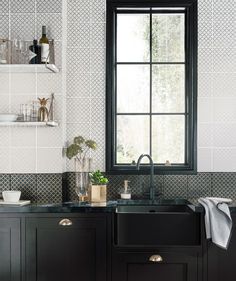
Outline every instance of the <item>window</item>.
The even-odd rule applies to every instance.
[[[155,164],[155,173],[191,173],[196,172],[196,138],[197,56],[197,5],[195,0],[183,1],[167,1],[159,0],[146,2],[136,1],[125,2],[107,0],[107,155],[106,159],[107,172],[116,173],[137,173],[134,163],[143,152],[151,155]]]

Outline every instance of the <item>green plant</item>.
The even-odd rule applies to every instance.
[[[103,174],[99,171],[101,170],[98,170],[92,173],[89,173],[89,176],[92,184],[95,185],[104,185],[108,183],[109,182],[107,178],[103,176]]]
[[[75,137],[72,144],[67,147],[66,151],[66,155],[68,159],[71,159],[75,157],[80,161],[85,158],[87,154],[90,149],[95,150],[96,150],[97,146],[96,142],[90,139],[86,140],[81,136],[76,136],[78,137]]]

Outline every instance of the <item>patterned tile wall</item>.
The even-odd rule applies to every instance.
[[[34,203],[62,203],[62,174],[55,174],[0,174],[0,193],[5,190],[21,190],[21,199],[30,200]]]
[[[196,175],[172,175],[174,176],[166,175],[160,175],[154,176],[154,178],[156,189],[156,194],[161,193],[161,196],[168,199],[184,198],[196,203],[199,197],[213,196],[216,197],[228,197],[236,201],[236,173],[199,173]],[[149,176],[119,175],[113,176],[109,175],[108,194],[108,200],[115,200],[120,198],[120,192],[123,186],[125,180],[129,180],[133,199],[144,198],[149,195],[147,194],[149,183]],[[78,199],[74,191],[75,180],[74,179],[74,173],[68,173],[65,174],[67,184],[64,187],[66,196],[65,197],[65,201],[77,201]]]
[[[63,137],[63,132],[65,125],[65,118],[62,111],[63,103],[63,69],[59,74],[49,73],[0,73],[0,96],[1,102],[0,109],[0,113],[19,113],[20,104],[25,103],[30,103],[40,97],[49,97],[50,93],[54,92],[56,102],[55,117],[61,125],[57,128],[14,127],[8,128],[0,127],[0,174],[7,173],[61,173],[63,161],[62,157]],[[46,25],[48,37],[55,39],[55,58],[57,66],[62,67],[62,46],[63,0],[2,0],[0,3],[0,37],[6,37],[12,39],[17,38],[31,41],[35,38],[40,39],[42,25]]]
[[[70,0],[67,5],[67,96],[67,118],[66,122],[67,138],[70,142],[77,135],[82,135],[87,138],[91,138],[97,141],[99,147],[93,155],[93,160],[94,168],[104,170],[105,166],[104,158],[105,152],[105,0]],[[67,161],[67,171],[73,171],[73,166],[71,161]]]

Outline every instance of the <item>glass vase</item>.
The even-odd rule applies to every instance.
[[[75,191],[79,198],[79,201],[87,201],[88,199],[89,179],[89,172],[91,171],[92,159],[90,158],[76,158],[74,159],[75,171]]]

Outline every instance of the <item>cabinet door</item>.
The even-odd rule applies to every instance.
[[[0,218],[0,281],[21,281],[21,254],[20,250],[21,248],[20,223],[20,219],[14,218]]]
[[[105,218],[89,218],[65,218],[70,220],[68,225],[63,225],[63,218],[33,218],[27,219],[26,226],[26,280],[29,281],[100,281],[106,281],[106,222]]]
[[[121,253],[115,254],[113,262],[113,271],[112,275],[113,277],[112,281],[152,281],[156,280],[167,281],[197,281],[197,267],[197,256],[193,256],[174,253],[164,253],[158,253],[162,258],[162,262],[153,262],[149,260],[152,255],[155,255],[155,253]]]
[[[227,250],[221,249],[211,242],[208,242],[208,281],[223,281],[221,280],[230,281],[235,281],[236,279],[236,214],[232,214],[233,224],[233,229],[231,239]]]

